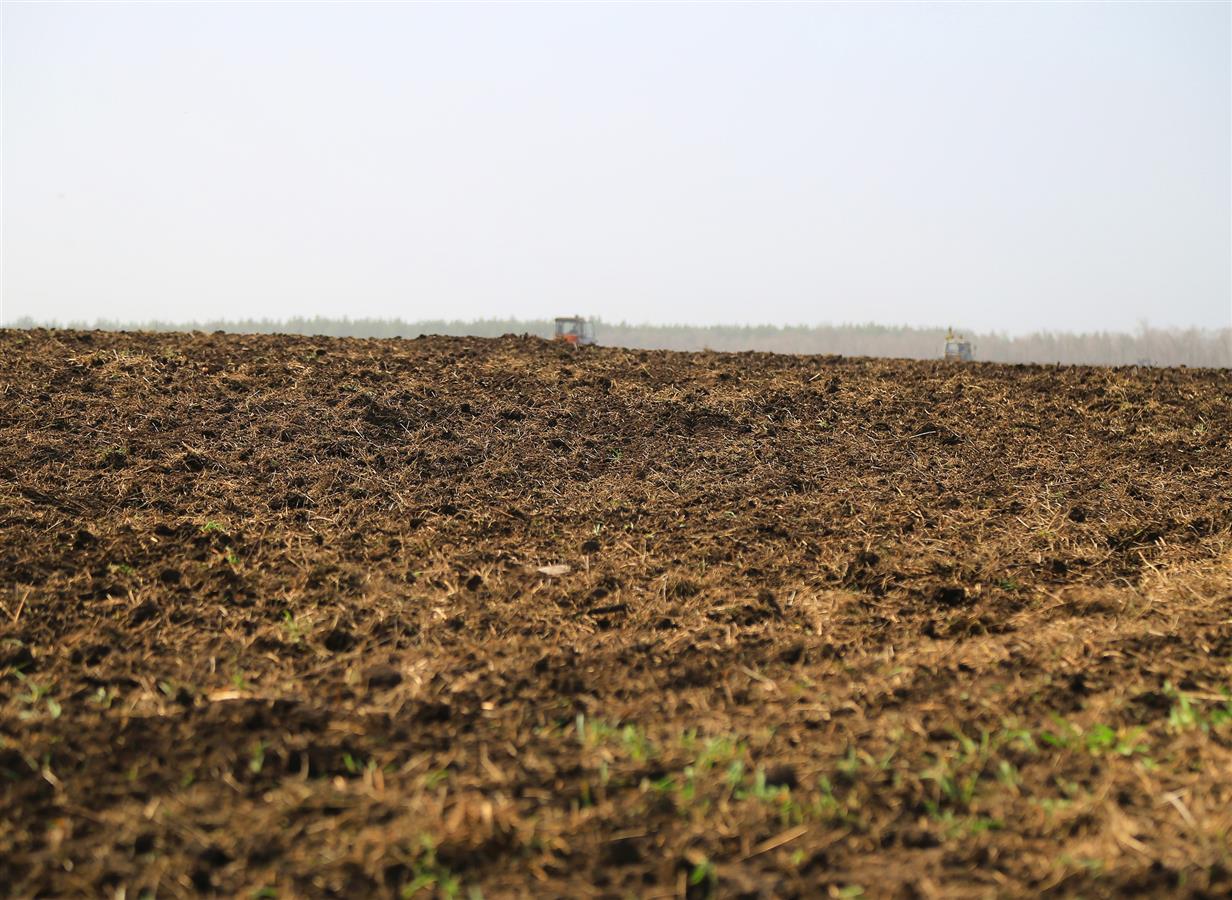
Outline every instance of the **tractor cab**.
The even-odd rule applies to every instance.
[[[575,346],[593,345],[595,343],[593,323],[582,317],[556,317],[555,323],[554,339]]]
[[[955,335],[951,329],[947,334],[944,349],[944,359],[950,361],[969,362],[973,360],[973,351],[971,342],[963,339],[962,335]]]

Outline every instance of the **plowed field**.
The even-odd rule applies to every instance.
[[[1208,370],[1075,368],[558,347],[532,338],[390,340],[0,331],[0,885],[15,896],[431,897],[947,897],[1163,894],[1225,897],[1232,888],[1232,373]]]

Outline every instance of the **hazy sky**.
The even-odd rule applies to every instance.
[[[1229,3],[751,4],[3,4],[3,317],[165,319],[312,314],[417,318],[540,317],[575,311],[634,321],[798,323],[872,321],[1004,330],[1134,328],[1137,324],[1227,326],[1232,320],[1232,22]]]

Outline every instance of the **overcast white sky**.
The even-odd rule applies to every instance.
[[[260,316],[540,317],[576,311],[632,321],[805,323],[870,321],[1018,331],[1232,324],[1232,20],[1229,3],[803,4],[3,4],[3,318],[166,320]]]

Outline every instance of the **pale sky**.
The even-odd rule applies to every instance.
[[[1232,10],[1228,3],[820,4],[3,4],[3,318],[174,320],[311,315],[421,318],[544,317],[578,311],[613,321],[920,324],[1016,332],[1232,324]]]

